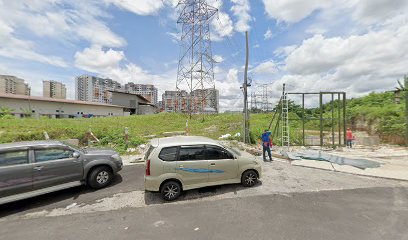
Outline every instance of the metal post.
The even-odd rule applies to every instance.
[[[323,94],[321,93],[319,93],[319,100],[320,116],[320,145],[322,148],[323,144],[323,108],[322,110],[323,106],[322,107],[323,103]]]
[[[334,148],[335,144],[334,129],[334,95],[332,92],[331,97],[331,106],[332,114],[331,118],[332,124],[331,122],[332,128],[332,145]]]
[[[340,108],[341,110],[340,105],[341,107],[340,102],[340,93],[338,93],[338,100],[337,107],[338,115],[337,119],[338,127],[338,144],[339,146],[342,145],[341,142],[341,119]]]
[[[343,127],[344,141],[344,145],[346,145],[347,144],[346,139],[346,94],[344,91],[343,96]]]
[[[303,140],[302,141],[303,145],[305,145],[305,117],[304,102],[305,94],[302,94],[302,136]]]
[[[128,142],[129,144],[128,138],[129,140],[128,135],[129,133],[128,128],[128,127],[125,127],[124,132],[125,137],[124,135],[124,137],[126,149],[128,148]]]

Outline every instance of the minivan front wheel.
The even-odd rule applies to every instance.
[[[108,169],[110,168],[104,166],[100,166],[93,169],[90,173],[88,179],[88,184],[91,188],[98,189],[105,187],[111,183],[113,176],[111,169]]]
[[[258,180],[258,176],[257,173],[253,170],[246,170],[242,175],[241,182],[243,186],[247,187],[251,187],[255,185]]]
[[[160,191],[162,198],[167,201],[172,201],[176,199],[180,196],[181,192],[181,188],[180,184],[174,181],[169,181],[165,183],[164,183]]]

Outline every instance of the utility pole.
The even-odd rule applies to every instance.
[[[248,31],[245,32],[246,42],[246,59],[244,77],[244,82],[243,86],[244,96],[244,131],[243,142],[246,143],[250,143],[249,130],[249,121],[248,104],[248,98],[247,89],[249,85],[248,84],[248,65],[249,57],[248,38]]]

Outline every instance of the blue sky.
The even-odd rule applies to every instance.
[[[221,111],[242,109],[242,93],[240,89],[243,77],[245,31],[249,30],[250,52],[250,75],[253,80],[252,92],[260,92],[260,85],[267,83],[272,102],[280,97],[282,83],[286,83],[290,91],[307,91],[332,90],[347,91],[349,96],[358,96],[374,91],[391,90],[396,84],[396,80],[408,73],[408,0],[339,0],[333,1],[312,0],[208,0],[209,4],[220,10],[210,24],[214,59],[218,62],[215,68],[215,83],[220,92]],[[33,95],[42,95],[42,80],[56,80],[67,84],[69,99],[74,97],[74,77],[83,74],[89,74],[111,78],[120,82],[152,83],[158,87],[160,94],[166,90],[175,90],[179,47],[177,40],[181,28],[176,23],[177,13],[176,0],[20,0],[0,0],[0,74],[9,74],[24,78],[31,85]]]

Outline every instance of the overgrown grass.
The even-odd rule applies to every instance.
[[[100,141],[102,146],[110,146],[121,152],[125,152],[124,130],[127,126],[129,130],[129,143],[128,147],[134,147],[147,142],[149,135],[163,136],[163,132],[180,131],[184,131],[187,118],[189,127],[190,135],[197,135],[206,136],[215,139],[226,133],[233,135],[237,133],[242,133],[242,114],[195,115],[191,120],[185,114],[167,113],[160,113],[162,114],[137,116],[123,117],[94,118],[88,119],[84,118],[78,119],[34,119],[30,118],[20,119],[0,119],[0,143],[20,141],[43,140],[44,138],[43,132],[46,131],[51,139],[61,140],[74,138],[79,139],[82,145],[85,145],[87,141],[87,133],[90,128],[94,134]],[[263,129],[267,128],[272,114],[253,114],[251,117],[251,131],[253,139],[258,139]]]
[[[101,145],[110,146],[121,152],[125,152],[124,131],[127,126],[129,130],[129,147],[135,147],[148,141],[148,135],[162,136],[163,132],[184,131],[188,118],[190,135],[200,135],[216,139],[224,134],[231,134],[242,133],[243,119],[242,114],[235,114],[227,113],[215,115],[194,115],[191,120],[185,114],[167,113],[152,115],[122,117],[67,119],[34,119],[30,118],[16,119],[8,115],[0,116],[0,143],[20,141],[39,140],[44,139],[43,131],[47,132],[51,139],[61,140],[74,138],[79,140],[84,145],[87,141],[87,132],[91,128],[93,133],[100,139]],[[395,105],[392,93],[373,93],[365,97],[352,99],[347,102],[347,115],[349,124],[352,120],[363,116],[369,121],[379,120],[379,125],[376,129],[381,134],[388,134],[403,135],[405,126],[404,111],[405,104]],[[250,123],[251,140],[255,142],[269,125],[273,113],[267,114],[251,114]],[[290,126],[291,143],[301,144],[301,121],[291,121]],[[306,123],[306,130],[319,130],[319,121],[311,121]],[[324,131],[330,131],[331,127],[330,122],[325,122]],[[326,106],[324,117],[330,117],[330,108]],[[290,114],[290,119],[300,118],[293,110]],[[273,144],[280,144],[280,138],[275,138]],[[273,123],[271,130],[274,130],[275,123]]]

